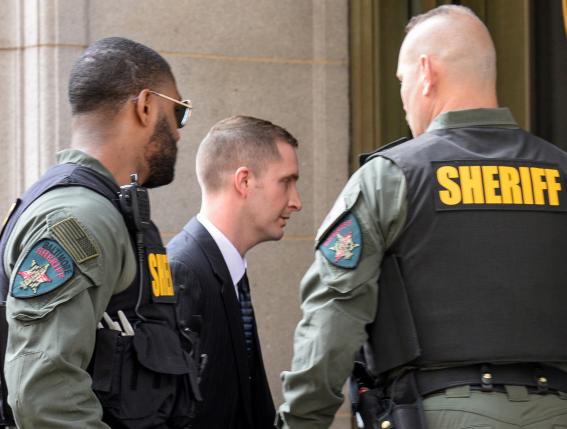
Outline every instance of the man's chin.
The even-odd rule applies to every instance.
[[[282,239],[284,235],[284,227],[282,227],[278,232],[273,235],[272,239],[273,241],[277,241]]]
[[[167,175],[154,176],[150,176],[143,184],[144,187],[149,188],[155,188],[167,185],[171,183],[174,179],[174,172],[172,172],[172,173],[166,176]]]

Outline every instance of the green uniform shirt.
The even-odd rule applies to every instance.
[[[343,401],[342,388],[352,369],[354,356],[367,338],[365,327],[374,320],[377,304],[380,263],[386,251],[402,231],[407,213],[407,187],[405,178],[400,168],[386,158],[376,157],[363,166],[351,177],[317,235],[317,239],[346,212],[353,214],[360,225],[362,251],[356,269],[342,268],[332,265],[318,249],[315,254],[315,261],[303,278],[300,286],[303,316],[296,329],[294,341],[294,353],[291,370],[281,373],[285,403],[280,407],[280,416],[285,422],[284,427],[296,429],[313,429],[329,427],[337,410]],[[455,111],[441,114],[431,124],[428,130],[473,126],[517,127],[509,110],[502,108]]]
[[[5,368],[10,403],[19,428],[47,429],[52,428],[109,428],[102,421],[102,407],[91,389],[91,378],[85,370],[91,359],[94,347],[97,325],[112,295],[126,289],[134,280],[136,273],[136,261],[128,231],[122,216],[108,199],[86,188],[75,186],[53,189],[37,199],[18,220],[7,244],[4,256],[4,265],[10,278],[10,290],[18,275],[18,269],[34,246],[43,239],[54,240],[64,248],[73,259],[74,275],[60,286],[42,295],[21,299],[9,295],[7,301],[7,315],[9,330]],[[73,242],[62,243],[57,237],[57,227],[63,220],[82,231],[95,249],[95,255],[84,261],[73,250]],[[58,163],[71,162],[89,167],[114,181],[112,175],[95,159],[77,150],[65,150],[58,154]]]

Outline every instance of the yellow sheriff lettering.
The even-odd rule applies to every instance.
[[[498,204],[502,203],[501,196],[496,193],[500,188],[500,183],[495,177],[498,173],[498,166],[482,166],[483,177],[483,181],[485,192],[485,202],[488,204]]]
[[[499,166],[498,168],[500,180],[502,203],[505,204],[523,204],[522,195],[522,190],[520,184],[520,175],[517,168],[509,166]]]
[[[162,283],[161,296],[173,296],[174,292],[172,276],[169,264],[167,258],[167,254],[160,254],[161,267],[162,279]]]
[[[155,254],[151,253],[148,256],[148,264],[151,276],[152,276],[152,291],[154,296],[159,296],[159,274],[157,268],[157,258]]]
[[[156,254],[152,253],[148,255],[148,260],[149,270],[152,277],[152,292],[155,297],[162,297],[166,296],[169,297],[174,296],[174,290],[171,272],[169,264],[167,260],[167,254]]]
[[[437,171],[437,177],[439,184],[445,189],[440,191],[439,192],[439,196],[442,202],[447,205],[453,205],[461,203],[461,190],[458,184],[451,179],[459,178],[459,173],[456,167],[448,166],[442,166]]]
[[[559,206],[560,202],[559,201],[559,192],[562,190],[561,185],[558,181],[560,176],[558,170],[554,169],[547,169],[545,170],[549,202],[549,204],[553,206]]]
[[[559,206],[562,183],[560,171],[554,168],[502,165],[461,165],[457,167],[453,165],[442,165],[437,168],[436,175],[437,181],[441,188],[438,193],[441,203],[448,206],[478,204],[486,204],[495,205],[502,204]]]
[[[521,179],[521,184],[523,196],[523,204],[527,204],[532,205],[533,203],[533,196],[531,176],[529,167],[521,167],[519,168]]]
[[[534,200],[535,205],[545,205],[545,192],[546,188],[545,177],[545,169],[541,168],[530,168],[533,188]]]
[[[480,204],[484,203],[484,191],[482,183],[482,174],[480,166],[471,166],[470,168],[466,166],[459,166],[459,175],[463,198],[463,204],[471,204],[475,203]]]

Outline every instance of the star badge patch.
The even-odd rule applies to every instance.
[[[353,214],[350,213],[341,219],[337,226],[330,231],[322,240],[319,248],[327,260],[336,266],[343,268],[355,268],[358,264],[362,251],[362,240],[360,226],[356,218]]]
[[[48,239],[44,239],[35,244],[16,270],[16,275],[11,290],[12,296],[16,298],[30,298],[42,295],[55,289],[67,282],[74,275],[74,265],[71,257],[56,241]]]

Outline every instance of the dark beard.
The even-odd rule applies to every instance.
[[[146,153],[146,157],[149,165],[149,174],[148,178],[143,185],[148,188],[153,188],[165,185],[171,183],[174,177],[175,164],[177,155],[177,147],[176,140],[172,133],[165,117],[161,117],[156,126],[147,149],[151,149],[150,154]]]

